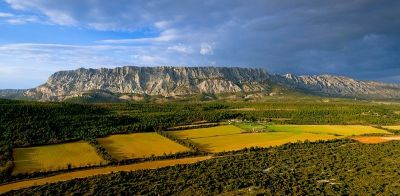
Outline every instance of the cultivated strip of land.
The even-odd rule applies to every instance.
[[[120,160],[136,158],[142,158],[154,156],[159,156],[178,153],[181,152],[191,151],[188,148],[166,138],[154,132],[149,133],[137,133],[127,134],[113,135],[103,138],[97,138],[99,144],[103,146],[114,159]]]
[[[394,125],[390,126],[381,126],[384,128],[392,130],[400,130],[400,125]]]
[[[400,140],[400,136],[396,135],[398,136],[364,136],[356,137],[352,138],[362,143],[365,143],[372,144],[386,142],[396,140]]]
[[[206,160],[211,158],[211,156],[204,156],[200,157],[194,157],[178,159],[163,160],[146,162],[127,165],[117,166],[111,166],[100,168],[77,171],[59,174],[53,176],[35,179],[21,181],[4,185],[0,185],[0,194],[13,190],[16,190],[33,186],[42,185],[49,183],[53,183],[61,181],[65,181],[78,178],[84,178],[97,175],[108,174],[113,172],[128,171],[132,171],[144,169],[153,169],[181,164],[189,164],[197,162]]]
[[[13,150],[13,154],[15,166],[13,171],[13,175],[23,173],[25,173],[55,171],[63,169],[99,165],[108,163],[104,160],[96,153],[96,151],[91,145],[86,142],[80,141],[75,142],[59,144],[33,147],[15,148]]]

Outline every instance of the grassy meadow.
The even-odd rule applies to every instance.
[[[56,171],[62,169],[81,167],[93,165],[99,165],[107,162],[96,153],[94,148],[89,144],[85,142],[81,142],[76,142],[52,145],[22,148],[14,148],[13,151],[14,162],[15,166],[12,173],[15,175],[16,174],[38,172]]]
[[[160,156],[166,154],[173,154],[175,153],[189,151],[190,149],[166,138],[156,133],[152,132],[153,133],[141,133],[125,134],[113,135],[103,138],[99,138],[97,139],[100,145],[102,145],[109,153],[112,157],[118,160],[130,159],[135,158],[143,158],[153,156]]]

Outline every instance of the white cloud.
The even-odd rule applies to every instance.
[[[200,54],[203,55],[212,55],[214,51],[215,44],[213,43],[201,43],[200,48]]]
[[[180,43],[179,44],[171,46],[168,47],[167,50],[173,51],[181,53],[189,54],[193,52],[193,49],[190,47],[184,45]]]
[[[10,24],[17,25],[19,25],[28,23],[37,22],[39,21],[37,17],[33,16],[15,16],[15,17],[7,19],[6,22]]]
[[[118,29],[118,24],[110,22],[108,23],[100,23],[94,22],[96,23],[90,23],[87,25],[91,28],[102,31],[107,31],[111,29]]]
[[[0,19],[2,19],[9,24],[16,25],[24,24],[27,23],[38,22],[38,18],[36,16],[24,15],[18,15],[10,13],[0,12]]]
[[[51,10],[43,9],[43,13],[47,16],[49,17],[50,21],[56,24],[61,25],[67,25],[65,26],[73,25],[77,25],[78,22],[72,17],[66,13],[65,13],[61,11],[55,10]]]
[[[0,18],[7,18],[15,16],[14,15],[10,13],[0,12]]]
[[[24,1],[14,0],[4,0],[14,9],[24,11],[38,11],[42,14],[48,17],[49,21],[49,22],[60,25],[75,25],[78,23],[77,22],[69,13],[59,9],[55,9],[52,7],[48,7],[53,3],[55,3],[52,5],[57,5],[57,4],[54,0],[54,2],[50,3],[45,1],[37,0]],[[30,20],[32,21],[26,20],[24,21],[27,22],[37,22],[37,21]],[[14,22],[18,23],[17,19]]]
[[[170,26],[171,24],[171,22],[164,20],[160,20],[162,21],[158,21],[154,23],[154,25],[155,27],[160,29],[164,29]]]
[[[11,5],[12,8],[18,10],[25,10],[27,8],[27,4],[29,4],[29,1],[25,1],[11,0],[6,0],[4,1]]]

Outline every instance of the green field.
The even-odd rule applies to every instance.
[[[367,134],[376,133],[382,133],[386,134],[390,132],[370,126],[356,125],[269,125],[268,124],[267,129],[271,131],[284,132],[290,132],[295,133],[303,132],[307,133],[324,134],[340,136],[347,136]]]
[[[193,129],[177,131],[170,131],[169,133],[173,134],[181,138],[186,139],[205,138],[218,136],[227,135],[239,134],[244,132],[243,130],[235,126],[231,125],[221,125],[223,126],[218,126],[214,127],[206,128]]]
[[[360,135],[370,133],[389,133],[386,131],[369,126],[353,125],[267,125],[252,123],[236,123],[236,127],[232,125],[221,126],[209,128],[178,131],[171,132],[182,139],[189,139],[196,144],[199,148],[212,153],[225,151],[238,150],[248,147],[267,147],[281,145],[286,143],[309,140],[309,141],[326,140],[341,138],[353,135]],[[245,131],[259,130],[265,130],[265,132],[251,133],[246,132],[240,128],[247,130]]]
[[[95,150],[92,146],[85,142],[71,142],[73,143],[68,143],[52,145],[34,147],[20,148],[14,148],[13,151],[14,162],[15,166],[13,170],[13,175],[17,174],[26,173],[41,172],[54,171],[62,169],[67,169],[70,164],[70,168],[82,167],[92,165],[99,165],[107,162],[98,156]]]
[[[154,156],[160,156],[166,154],[173,154],[175,153],[189,151],[190,149],[172,141],[158,134],[153,132],[154,133],[139,133],[127,134],[113,135],[105,138],[101,138],[97,139],[100,144],[109,152],[112,157],[118,160],[130,159],[135,158],[142,158]]]

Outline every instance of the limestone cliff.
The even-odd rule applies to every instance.
[[[221,93],[249,92],[266,90],[269,75],[263,69],[240,68],[212,67],[143,67],[127,66],[111,69],[81,69],[70,71],[63,71],[57,72],[50,77],[46,83],[38,87],[25,92],[25,96],[31,97],[35,97],[41,100],[62,100],[68,97],[80,95],[80,93],[92,90],[105,90],[115,93],[130,94],[128,93],[168,96],[186,95],[202,93],[210,93],[214,94]]]

